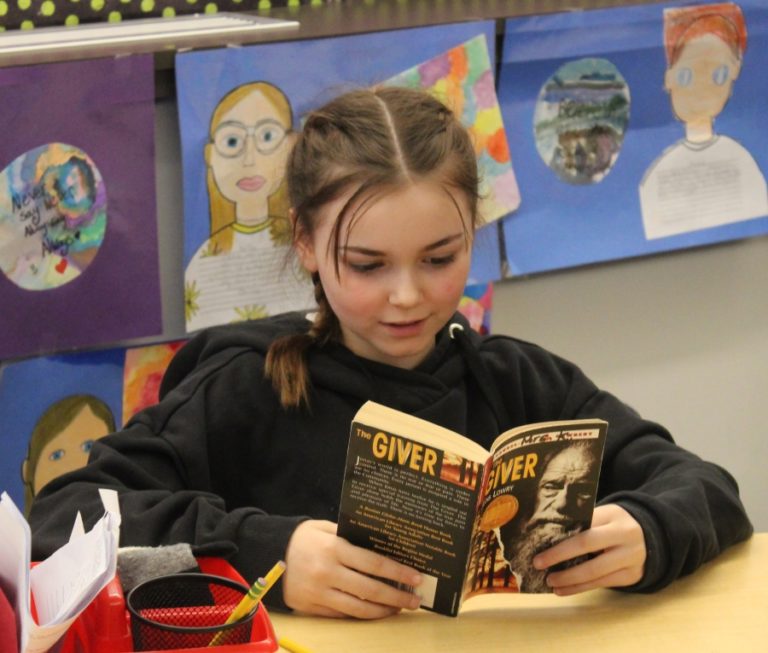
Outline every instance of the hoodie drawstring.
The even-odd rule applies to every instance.
[[[475,379],[484,397],[493,411],[497,421],[499,433],[511,427],[511,421],[495,381],[485,366],[477,350],[470,341],[462,324],[453,321],[448,327],[450,337],[457,343],[460,352],[472,375]]]

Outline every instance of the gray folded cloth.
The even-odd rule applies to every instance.
[[[190,544],[184,543],[156,547],[126,547],[118,549],[117,562],[117,571],[123,590],[126,594],[136,586],[143,582],[160,576],[191,571],[199,571],[198,565],[191,548]]]

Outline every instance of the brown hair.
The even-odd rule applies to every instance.
[[[289,157],[286,176],[290,204],[294,211],[294,239],[311,237],[317,212],[329,202],[352,190],[352,194],[336,217],[329,242],[329,251],[335,258],[336,274],[339,274],[339,245],[342,238],[341,228],[353,204],[379,190],[393,188],[427,178],[438,180],[461,213],[452,191],[460,193],[469,206],[468,224],[473,231],[478,223],[478,178],[476,154],[467,130],[447,107],[425,91],[394,87],[378,87],[345,93],[308,115],[303,129]],[[318,313],[308,334],[288,336],[277,340],[270,347],[266,361],[266,376],[271,379],[284,407],[308,406],[308,379],[306,352],[310,346],[339,338],[341,333],[338,320],[326,300],[318,274],[313,274]]]

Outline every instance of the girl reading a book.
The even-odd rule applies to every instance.
[[[266,603],[317,615],[379,618],[419,606],[418,597],[391,584],[418,587],[422,578],[414,570],[337,537],[335,529],[351,420],[368,398],[462,433],[487,448],[500,432],[521,424],[557,419],[602,418],[610,424],[592,527],[536,555],[532,563],[539,569],[568,567],[548,574],[545,582],[560,595],[606,586],[641,592],[659,590],[750,535],[752,530],[731,475],[676,445],[666,428],[644,419],[611,394],[596,387],[578,367],[530,343],[503,336],[480,337],[456,311],[467,278],[474,232],[479,222],[476,157],[467,131],[446,107],[425,92],[388,87],[348,92],[309,114],[290,156],[286,172],[296,254],[313,279],[318,310],[204,330],[177,354],[163,380],[160,403],[138,414],[121,432],[95,442],[87,467],[53,481],[39,493],[31,513],[35,557],[43,557],[65,541],[77,510],[92,524],[102,513],[99,487],[117,488],[122,512],[122,546],[153,546],[190,542],[196,553],[226,556],[250,583],[282,557],[288,568]],[[559,564],[577,558],[585,560],[570,567]]]

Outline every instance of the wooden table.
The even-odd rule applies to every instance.
[[[338,620],[282,614],[271,614],[277,634],[295,640],[313,653],[346,653],[475,652],[510,651],[521,652],[546,650],[558,653],[609,651],[655,653],[719,653],[768,651],[768,533],[759,533],[747,542],[734,547],[693,574],[652,595],[636,595],[607,590],[594,591],[573,597],[557,597],[550,595],[499,595],[474,597],[465,603],[458,617],[451,618],[421,610],[378,621]]]

